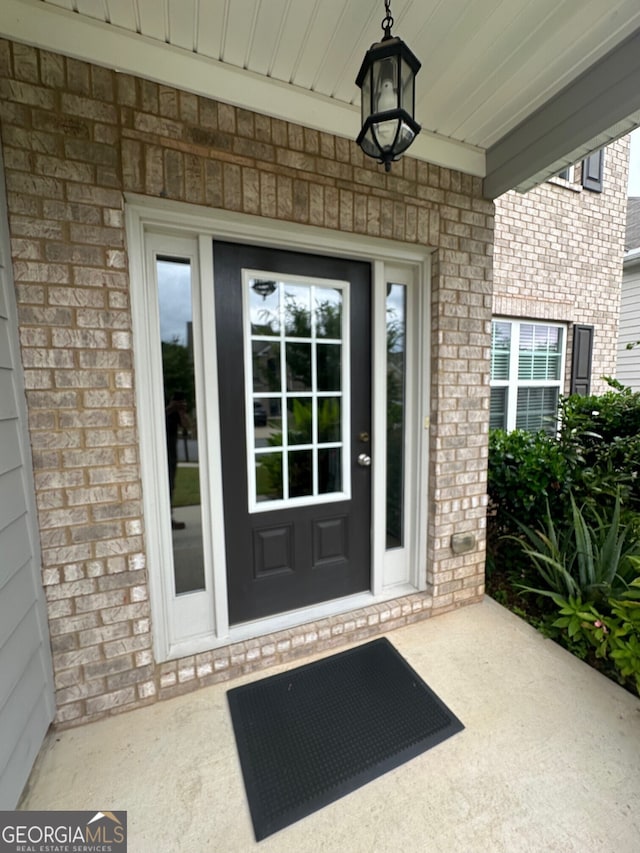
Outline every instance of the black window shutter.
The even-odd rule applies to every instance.
[[[603,188],[603,175],[604,149],[602,149],[585,158],[582,163],[582,186],[586,189],[596,192],[602,192]]]
[[[570,393],[585,396],[590,395],[594,327],[589,325],[579,325],[574,325],[571,382]]]

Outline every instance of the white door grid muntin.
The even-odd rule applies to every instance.
[[[249,488],[249,513],[262,512],[290,507],[296,507],[347,500],[351,498],[350,465],[351,451],[349,439],[350,433],[350,360],[351,342],[349,332],[350,302],[350,282],[297,275],[293,278],[269,271],[242,269],[243,295],[243,327],[244,341],[247,472]],[[252,334],[251,288],[254,281],[274,281],[278,296],[278,333],[271,336]],[[276,400],[280,402],[282,423],[281,429],[282,443],[275,448],[257,447],[254,419],[250,417],[255,399]],[[252,343],[258,341],[279,344],[279,391],[255,391]],[[262,453],[282,453],[283,498],[260,502],[257,494],[256,481],[256,459]],[[332,289],[341,293],[341,337],[337,339],[317,336],[316,305],[315,297],[318,291]],[[293,287],[308,288],[310,296],[311,322],[309,337],[298,337],[287,334],[285,295]],[[312,455],[313,488],[309,496],[289,497],[288,492],[288,457],[292,446],[297,451],[310,451]],[[286,344],[310,345],[311,391],[290,390],[287,383]],[[341,347],[341,372],[340,391],[318,391],[316,344]],[[290,446],[288,440],[288,400],[308,399],[312,407],[313,434],[310,442]],[[336,448],[341,450],[341,490],[320,494],[318,479],[318,449]],[[320,442],[318,434],[318,406],[320,400],[334,398],[341,400],[340,440]]]

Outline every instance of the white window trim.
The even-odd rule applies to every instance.
[[[154,625],[154,654],[158,661],[178,658],[426,589],[429,392],[430,362],[430,248],[278,221],[126,193],[125,219],[129,252],[139,434],[151,608]],[[213,238],[371,261],[373,305],[372,332],[372,459],[372,562],[371,591],[240,625],[229,626],[228,619],[222,494],[213,282]],[[165,448],[164,425],[157,423],[158,395],[162,386],[160,357],[153,355],[153,340],[159,350],[158,319],[149,309],[149,262],[147,243],[152,234],[161,237],[164,255],[170,254],[169,241],[180,237],[196,245],[200,281],[212,286],[194,287],[194,327],[197,311],[208,333],[199,339],[200,357],[210,366],[205,387],[197,387],[200,417],[205,417],[212,457],[208,460],[210,504],[202,512],[217,522],[215,537],[211,526],[202,525],[209,562],[206,575],[207,591],[174,596],[172,573],[163,568],[163,556],[171,546],[166,521],[170,512],[163,471],[158,461],[161,444]],[[408,445],[405,490],[405,548],[386,552],[384,464],[375,464],[386,457],[386,332],[385,297],[387,280],[410,286],[407,333]]]
[[[507,416],[506,431],[516,430],[517,397],[519,388],[558,388],[559,395],[563,395],[565,384],[566,358],[568,329],[566,324],[550,321],[526,318],[514,318],[498,316],[494,316],[491,321],[509,323],[512,329],[511,343],[509,357],[509,379],[490,379],[490,388],[507,388]],[[557,328],[562,331],[562,349],[559,373],[561,377],[557,380],[522,380],[518,379],[520,329],[521,325],[530,325]],[[517,335],[512,334],[517,328]]]
[[[548,183],[551,183],[577,193],[582,192],[582,187],[575,183],[575,165],[573,163],[567,167],[563,167],[569,171],[569,178],[564,178],[559,175],[554,175],[547,179]]]

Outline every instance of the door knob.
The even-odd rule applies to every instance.
[[[367,453],[362,453],[358,455],[357,460],[358,464],[363,467],[371,467],[371,458]]]

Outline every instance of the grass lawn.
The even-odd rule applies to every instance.
[[[195,505],[200,505],[199,467],[195,466],[188,466],[178,465],[176,476],[176,481],[173,499],[173,507],[179,507]]]

